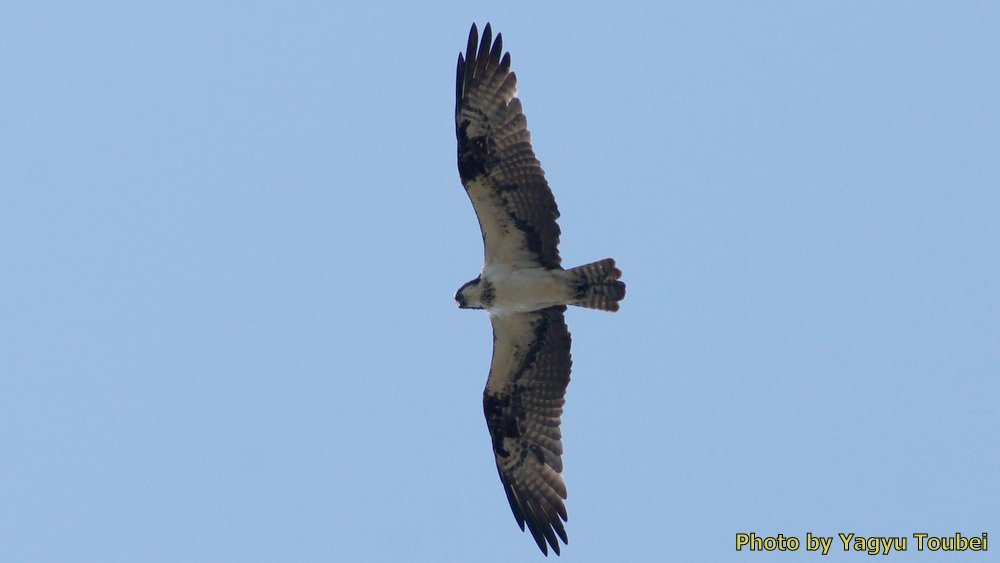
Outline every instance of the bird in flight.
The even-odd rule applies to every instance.
[[[568,539],[565,531],[567,490],[562,477],[562,444],[559,424],[571,370],[571,340],[563,314],[569,305],[616,312],[626,290],[614,261],[609,258],[567,270],[560,266],[558,208],[531,145],[530,136],[520,100],[516,96],[516,76],[510,69],[510,53],[504,53],[500,33],[493,41],[490,23],[485,26],[481,39],[473,23],[465,53],[458,56],[456,99],[456,127],[459,174],[478,217],[484,245],[484,264],[479,276],[461,287],[454,298],[460,308],[487,310],[493,327],[493,356],[482,402],[499,475],[514,517],[522,531],[526,527],[545,556],[550,548],[557,554]]]

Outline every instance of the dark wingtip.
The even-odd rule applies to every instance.
[[[548,556],[548,545],[543,535],[537,530],[535,526],[529,526],[529,531],[536,543],[539,548],[546,557]]]
[[[478,30],[476,24],[473,23],[469,33],[466,51],[466,61],[470,62],[475,59],[475,49],[478,43]]]
[[[482,75],[489,60],[490,47],[492,40],[492,32],[490,24],[487,22],[479,41],[478,51],[476,55],[475,75],[478,77]]]
[[[462,53],[459,53],[458,58],[456,74],[456,112],[461,99],[462,99],[463,89],[463,72],[465,60]]]
[[[484,28],[484,29],[480,39],[479,48],[479,56],[485,58],[484,54],[488,54],[492,41],[492,31],[491,26],[488,22]]]

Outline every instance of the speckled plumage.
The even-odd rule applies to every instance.
[[[565,527],[567,490],[561,474],[563,466],[560,421],[571,368],[571,339],[564,316],[567,304],[616,312],[626,289],[612,258],[568,270],[562,268],[558,247],[560,236],[558,208],[531,145],[525,116],[516,94],[516,77],[510,70],[510,54],[503,52],[500,34],[493,41],[491,26],[487,24],[480,39],[473,24],[465,53],[458,58],[456,98],[456,128],[459,174],[479,220],[484,246],[484,265],[480,276],[460,287],[454,298],[461,308],[486,309],[490,314],[494,338],[491,368],[482,400],[499,474],[515,519],[523,531],[526,526],[542,552],[560,554],[560,542],[568,543]]]

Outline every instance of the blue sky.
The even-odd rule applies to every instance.
[[[562,557],[568,561],[813,559],[816,555],[735,552],[735,533],[908,536],[911,546],[895,558],[985,561],[988,555],[917,554],[911,533],[990,535],[1000,550],[999,405],[1000,393],[1000,9],[990,3],[637,3],[605,7],[563,3],[493,5],[435,1],[426,5],[289,3],[78,4],[10,3],[0,7],[0,502],[0,550],[9,561],[537,561],[535,542],[516,528],[496,474],[480,404],[492,343],[486,314],[456,309],[452,296],[482,265],[477,221],[457,178],[453,123],[455,62],[472,22],[492,22],[510,49],[534,143],[562,212],[562,257],[569,266],[613,255],[630,290],[619,314],[570,310],[575,365],[563,421],[570,541]],[[868,557],[843,552],[835,536],[830,561]]]

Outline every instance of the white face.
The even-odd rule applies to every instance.
[[[464,308],[478,309],[482,308],[481,303],[481,291],[480,278],[477,278],[463,285],[457,292],[455,296],[456,302],[460,308]]]

